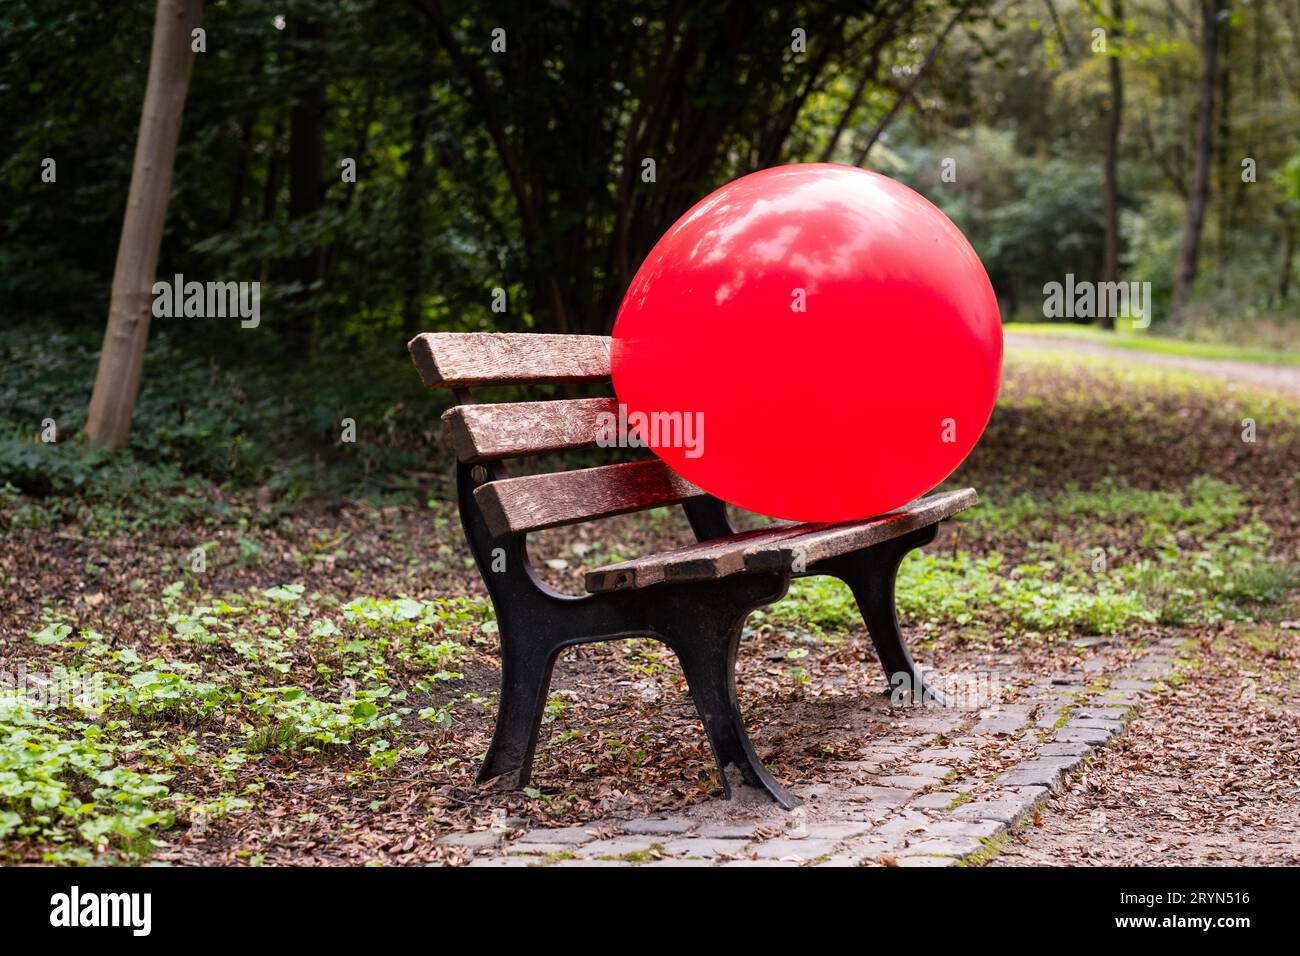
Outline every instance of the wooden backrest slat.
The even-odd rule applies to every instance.
[[[446,433],[459,461],[472,463],[533,454],[548,453],[594,446],[598,443],[603,414],[618,415],[618,402],[616,398],[587,399],[463,405],[450,408],[443,416]]]
[[[536,531],[680,502],[705,494],[702,490],[676,475],[661,461],[656,459],[614,464],[579,470],[505,479],[489,482],[477,488],[473,494],[493,535]]]
[[[567,383],[605,380],[610,376],[610,338],[602,336],[519,333],[422,333],[411,340],[408,349],[425,385],[432,388],[466,388],[488,385]]]

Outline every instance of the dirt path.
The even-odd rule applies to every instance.
[[[1042,349],[1103,357],[1115,361],[1187,371],[1226,381],[1264,388],[1300,399],[1300,366],[1270,365],[1227,359],[1208,359],[1147,352],[1080,340],[1006,332],[1004,340],[1007,347]]]

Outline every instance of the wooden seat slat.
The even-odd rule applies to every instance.
[[[746,550],[745,569],[751,571],[789,570],[797,557],[806,567],[822,560],[861,550],[876,544],[936,523],[973,506],[979,501],[975,489],[968,489],[930,495],[878,518],[861,522],[823,526],[798,537]]]
[[[641,588],[661,583],[712,580],[745,571],[790,571],[798,562],[806,568],[818,561],[857,551],[940,521],[976,504],[977,496],[973,488],[930,495],[885,515],[860,521],[831,524],[778,525],[594,569],[585,575],[586,590],[593,592]]]
[[[520,333],[421,333],[408,342],[410,354],[425,386],[433,388],[467,388],[486,385],[537,384],[600,381],[609,378],[611,338],[603,336]]]
[[[782,534],[799,534],[809,526],[784,522],[760,529],[696,543],[677,549],[601,567],[588,572],[585,577],[586,590],[593,593],[642,588],[670,580],[669,573],[675,571],[687,575],[687,579],[703,579],[725,576],[743,570],[744,545]]]

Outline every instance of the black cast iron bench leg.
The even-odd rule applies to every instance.
[[[897,619],[895,603],[895,582],[898,569],[906,553],[934,541],[938,528],[937,523],[859,552],[820,561],[808,569],[808,574],[829,574],[845,582],[851,589],[886,676],[891,691],[903,691],[910,703],[946,705],[948,701],[942,692],[928,683],[908,652]]]
[[[788,579],[783,576],[764,575],[716,583],[692,599],[686,600],[665,627],[664,639],[678,657],[717,763],[724,793],[730,799],[738,782],[762,789],[783,808],[792,809],[800,802],[771,775],[754,749],[745,728],[736,691],[735,672],[737,654],[745,620],[753,610],[779,599],[788,588]]]
[[[528,634],[507,634],[503,626],[499,635],[502,663],[497,717],[492,739],[477,778],[480,783],[501,777],[504,784],[512,789],[522,789],[528,783],[556,657],[563,643],[536,638]]]

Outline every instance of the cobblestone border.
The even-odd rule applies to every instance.
[[[967,713],[944,711],[909,718],[914,740],[875,740],[863,759],[841,769],[872,774],[873,784],[839,786],[825,783],[795,789],[805,805],[787,814],[765,800],[711,801],[678,815],[602,821],[584,827],[516,829],[510,820],[493,830],[445,835],[436,842],[459,849],[470,866],[846,866],[875,865],[940,867],[976,863],[996,852],[997,843],[1022,824],[1085,763],[1094,748],[1106,746],[1122,732],[1140,704],[1176,667],[1177,639],[1154,642],[1139,659],[1110,670],[1113,654],[1099,653],[1086,662],[1080,674],[1048,676],[1021,690],[1014,702]],[[951,769],[990,736],[1015,737],[1032,753],[991,779],[960,779]],[[907,772],[880,775],[880,771],[906,761]],[[936,733],[945,735],[945,746],[924,746]]]

